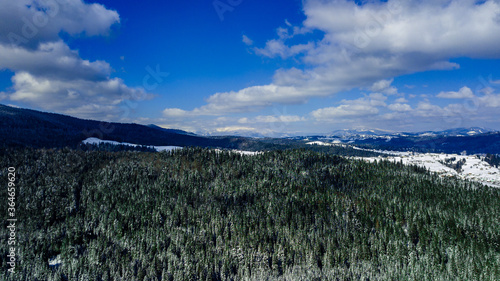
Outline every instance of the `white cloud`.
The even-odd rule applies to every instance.
[[[414,0],[400,1],[390,0],[385,3],[381,2],[369,2],[360,7],[352,1],[332,1],[310,0],[305,2],[304,8],[307,18],[304,25],[326,31],[329,42],[338,42],[350,44],[373,54],[378,51],[385,53],[389,52],[395,54],[416,54],[433,55],[433,61],[438,62],[451,57],[460,56],[467,56],[478,57],[491,56],[498,57],[499,52],[497,47],[499,40],[498,31],[500,31],[500,23],[498,19],[500,2],[491,0],[482,3],[472,0],[457,0],[437,1],[426,0],[422,1]]]
[[[387,95],[396,94],[398,90],[391,85],[393,77],[430,70],[451,70],[461,67],[449,59],[460,57],[483,58],[500,58],[500,19],[500,2],[491,0],[480,2],[469,0],[447,0],[445,5],[444,1],[417,0],[377,2],[369,1],[363,5],[357,5],[354,1],[340,0],[333,1],[315,0],[304,0],[302,6],[307,19],[299,26],[288,25],[277,29],[277,38],[268,40],[263,48],[253,48],[256,54],[269,57],[294,58],[303,63],[289,69],[280,69],[275,72],[272,83],[260,86],[254,86],[236,91],[214,94],[207,99],[207,104],[189,112],[201,115],[209,115],[255,111],[274,104],[303,103],[313,97],[324,97],[355,88],[365,88],[375,90]],[[319,30],[325,34],[321,39],[304,44],[304,40],[296,40],[303,43],[292,44],[290,38],[304,35],[313,30]],[[344,107],[327,110],[333,114],[347,115],[354,110]],[[371,108],[361,112],[376,112]]]
[[[53,42],[41,43],[36,50],[26,49],[11,45],[0,45],[0,69],[9,69],[16,72],[21,71],[27,72],[40,77],[49,77],[63,80],[82,79],[100,81],[107,79],[111,72],[111,68],[108,63],[101,61],[90,62],[90,61],[81,59],[76,51],[72,51],[63,41],[59,40]]]
[[[173,108],[168,108],[163,111],[164,116],[178,117],[183,116],[223,115],[233,113],[258,111],[258,110],[276,103],[298,104],[306,102],[306,96],[293,87],[283,87],[272,84],[270,85],[248,87],[236,92],[232,91],[231,92],[217,93],[207,98],[208,104],[189,111]]]
[[[278,116],[270,115],[260,115],[254,118],[246,118],[246,117],[238,119],[238,123],[243,124],[267,123],[270,123],[285,122],[283,123],[298,122],[306,120],[302,117],[295,115],[282,115]]]
[[[83,34],[87,36],[106,35],[108,34],[112,25],[121,22],[117,12],[106,8],[102,5],[97,3],[89,4],[79,0],[20,0],[16,1],[0,1],[0,36],[0,44],[12,44],[19,45],[36,49],[39,43],[58,41],[60,32],[64,32],[70,35],[76,35]]]
[[[390,110],[398,112],[407,112],[412,110],[410,109],[412,109],[410,105],[406,104],[398,103],[394,103],[396,104],[390,104],[388,107]]]
[[[281,38],[277,40],[269,40],[264,48],[253,48],[256,54],[264,56],[273,58],[278,56],[282,58],[286,58],[295,56],[302,53],[306,53],[312,49],[313,49],[314,45],[312,42],[306,44],[302,44],[290,46],[287,46]]]
[[[314,118],[319,121],[339,121],[336,119],[343,119],[347,117],[349,118],[356,117],[364,117],[378,114],[379,110],[375,107],[367,105],[357,104],[345,104],[335,107],[330,107],[326,108],[318,109],[312,112],[311,113]]]
[[[67,114],[80,116],[81,117],[99,119],[98,117],[108,119],[119,114],[120,110],[120,106],[124,101],[129,100],[135,101],[152,98],[141,89],[136,89],[127,87],[122,80],[117,78],[95,81],[82,79],[66,80],[60,80],[35,76],[27,72],[16,72],[12,79],[14,92],[9,95],[9,100],[22,102],[43,108]]]
[[[108,35],[113,25],[121,22],[117,12],[106,8],[100,4],[89,4],[79,0],[21,0],[19,1],[0,1],[0,70],[7,69],[14,72],[12,79],[13,86],[10,91],[4,92],[4,99],[20,102],[38,108],[86,118],[116,120],[124,117],[131,109],[130,102],[152,98],[141,89],[127,87],[121,79],[109,77],[113,71],[110,65],[104,61],[91,61],[81,58],[78,52],[71,49],[59,36],[62,32],[74,36],[87,36]]]
[[[379,112],[379,107],[385,107],[387,103],[383,102],[388,98],[383,95],[379,93],[373,93],[368,96],[361,98],[353,100],[343,100],[339,106],[335,107],[330,107],[314,110],[311,114],[316,120],[321,121],[336,121],[343,120],[346,118],[353,119],[370,116],[377,115]]]
[[[171,117],[185,117],[191,115],[196,115],[184,110],[177,108],[168,108],[163,111],[163,115]]]
[[[421,101],[423,102],[419,102],[414,112],[412,112],[413,115],[421,117],[438,117],[443,115],[443,109],[440,107],[436,105],[431,104],[429,101]]]
[[[210,116],[199,118],[200,108],[190,111],[186,111],[179,109],[169,109],[170,113],[166,115],[172,127],[188,128],[192,131],[203,128],[199,133],[236,134],[279,136],[293,132],[308,133],[324,133],[324,126],[338,126],[342,128],[357,126],[368,128],[381,128],[406,131],[427,130],[441,130],[456,127],[479,126],[487,126],[484,124],[496,124],[499,116],[498,109],[500,105],[500,94],[490,93],[468,99],[464,99],[457,103],[440,106],[424,98],[414,104],[403,98],[396,99],[387,105],[389,98],[381,93],[371,93],[360,98],[344,99],[338,105],[313,110],[308,116],[290,115],[283,112],[278,112],[274,115],[260,115],[253,117]]]
[[[441,92],[436,96],[440,98],[455,99],[459,99],[472,98],[475,96],[474,95],[471,89],[465,86],[464,86],[457,92],[452,91],[446,92]]]
[[[479,103],[485,107],[496,108],[500,107],[500,94],[487,94],[483,96],[478,98]]]
[[[397,88],[396,88],[392,86],[391,85],[394,80],[393,78],[391,79],[383,79],[374,83],[370,88],[370,90],[376,92],[381,92],[390,95],[397,94]]]
[[[251,132],[255,132],[258,130],[252,127],[236,126],[228,126],[226,127],[220,127],[215,129],[216,132],[219,133],[231,133],[244,131]]]
[[[242,38],[242,42],[248,46],[254,45],[252,44],[255,42],[245,35],[243,35]]]

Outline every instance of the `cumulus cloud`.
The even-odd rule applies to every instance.
[[[220,133],[229,134],[227,133],[242,132],[250,132],[252,133],[256,131],[256,129],[251,127],[237,126],[226,126],[228,127],[223,127],[215,128],[215,132]]]
[[[121,22],[117,12],[106,8],[100,4],[88,4],[81,0],[20,0],[18,1],[2,1],[0,5],[0,35],[0,43],[5,44],[9,44],[20,45],[34,49],[38,48],[38,43],[58,41],[60,32],[64,32],[70,35],[77,35],[82,34],[88,36],[104,35],[108,34],[112,25]]]
[[[412,113],[416,116],[423,117],[438,117],[443,115],[443,109],[440,107],[431,103],[428,101],[421,101],[423,102],[419,102],[414,112]]]
[[[455,99],[459,99],[472,98],[475,96],[474,95],[471,89],[465,86],[466,87],[462,87],[458,92],[451,91],[445,92],[441,92],[436,96],[440,98]]]
[[[267,123],[272,123],[283,122],[287,123],[292,122],[298,122],[303,121],[306,119],[305,118],[295,115],[281,115],[277,116],[269,115],[260,115],[254,118],[246,118],[246,117],[238,119],[238,123],[243,124]]]
[[[370,88],[370,90],[376,92],[381,92],[390,95],[397,94],[397,88],[392,86],[391,85],[394,80],[393,78],[391,79],[385,79],[375,82]]]
[[[398,112],[407,112],[412,110],[410,109],[412,109],[410,105],[406,104],[398,103],[394,103],[396,104],[390,104],[388,107],[390,110]]]
[[[289,23],[277,30],[277,38],[268,40],[263,48],[254,48],[255,53],[262,56],[299,59],[302,64],[298,67],[276,70],[272,84],[252,87],[236,91],[215,94],[207,99],[208,104],[196,110],[199,113],[214,113],[216,109],[221,109],[225,112],[243,112],[256,110],[274,103],[285,104],[296,102],[304,102],[313,97],[330,96],[342,91],[358,88],[366,88],[388,95],[397,93],[396,87],[391,86],[394,77],[412,73],[430,70],[452,70],[461,67],[449,59],[460,57],[481,58],[500,58],[500,2],[492,0],[485,1],[461,0],[434,1],[409,0],[405,1],[389,0],[385,2],[369,1],[362,5],[346,0],[327,1],[321,0],[304,0],[303,7],[306,19],[300,26],[293,26]],[[303,43],[293,44],[290,39],[299,36],[307,36],[307,32],[318,30],[324,34],[322,38]],[[328,111],[337,114],[344,112],[338,109]]]
[[[373,93],[368,96],[361,98],[353,100],[343,100],[340,106],[323,108],[312,111],[311,114],[316,120],[321,121],[330,121],[334,122],[340,119],[342,120],[348,118],[353,119],[377,115],[380,112],[379,107],[385,107],[386,105],[385,100],[388,98],[379,93]]]
[[[334,106],[320,108],[312,111],[306,116],[288,114],[284,111],[276,111],[276,115],[260,115],[253,117],[207,116],[198,119],[194,114],[200,110],[186,111],[179,109],[172,109],[167,118],[171,123],[171,127],[190,128],[203,128],[202,133],[208,133],[229,134],[234,133],[276,136],[282,136],[284,132],[289,135],[291,131],[302,132],[314,132],[315,126],[320,126],[317,132],[324,133],[324,126],[359,126],[364,127],[414,131],[419,130],[442,130],[455,127],[477,126],[487,124],[496,124],[498,117],[498,108],[500,108],[500,94],[489,92],[482,95],[475,95],[471,98],[458,100],[454,103],[440,106],[425,97],[410,104],[408,100],[402,97],[396,99],[378,92],[366,94],[361,98],[344,99]],[[432,99],[433,94],[427,95]]]
[[[53,42],[41,43],[38,48],[34,50],[21,48],[13,45],[0,45],[0,69],[8,69],[15,72],[20,71],[28,72],[34,76],[64,80],[82,79],[96,81],[106,80],[111,72],[111,68],[109,64],[103,61],[96,61],[92,62],[80,58],[77,52],[72,50],[62,41],[58,40]]]
[[[263,86],[256,86],[245,88],[239,91],[235,91],[219,93],[214,94],[207,99],[208,104],[192,110],[188,111],[176,108],[166,108],[163,112],[164,116],[178,117],[185,116],[221,115],[233,113],[250,112],[256,111],[276,103],[297,104],[304,103],[307,97],[293,87],[283,87],[272,84]]]
[[[114,120],[121,118],[127,101],[134,101],[153,98],[142,89],[128,87],[120,78],[111,78],[112,68],[106,61],[91,61],[81,58],[78,52],[71,49],[59,36],[62,32],[72,36],[90,36],[107,35],[113,26],[121,21],[117,12],[106,8],[100,4],[89,4],[79,0],[22,0],[20,1],[0,1],[0,70],[7,69],[14,72],[11,90],[3,93],[3,98],[43,109],[86,118]]]
[[[426,1],[409,0],[405,1],[369,2],[361,6],[356,5],[353,1],[332,1],[310,0],[305,2],[306,26],[323,30],[328,32],[329,41],[347,43],[371,53],[378,51],[385,52],[389,51],[394,54],[424,54],[433,56],[435,62],[444,61],[450,57],[461,56],[480,57],[491,56],[498,57],[498,51],[495,47],[499,40],[499,36],[490,36],[500,30],[500,24],[498,17],[500,2],[492,0],[479,2],[474,0]]]
[[[126,100],[138,100],[150,98],[142,89],[135,89],[127,87],[121,79],[117,78],[95,81],[82,79],[68,80],[59,80],[35,76],[27,72],[17,72],[12,79],[14,92],[9,95],[10,100],[22,102],[63,113],[88,118],[95,118],[100,117],[107,119],[118,114],[120,109],[119,105]]]
[[[376,115],[380,112],[376,107],[360,104],[345,104],[337,107],[331,107],[319,109],[316,110],[311,113],[314,118],[321,121],[336,121],[337,118],[343,118],[350,117],[348,118],[357,117],[366,117],[372,115]]]
[[[487,94],[485,95],[477,98],[477,99],[482,106],[492,108],[499,108],[500,106],[500,94]]]

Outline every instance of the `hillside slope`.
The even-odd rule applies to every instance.
[[[212,138],[194,135],[178,130],[169,130],[160,128],[156,126],[147,126],[136,124],[112,123],[81,119],[63,115],[11,107],[0,104],[0,142],[5,146],[29,146],[37,148],[75,147],[88,137],[96,137],[100,139],[132,143],[143,145],[169,146],[191,146],[236,148],[246,139],[233,137],[217,138]]]

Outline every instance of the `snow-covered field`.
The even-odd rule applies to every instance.
[[[450,177],[455,176],[460,178],[478,182],[491,186],[500,187],[500,169],[491,166],[483,160],[484,156],[450,154],[402,152],[394,151],[379,151],[371,150],[371,151],[387,153],[392,155],[385,158],[381,156],[377,157],[363,157],[364,160],[372,162],[378,160],[386,160],[398,162],[402,161],[404,164],[411,165],[416,165],[424,167],[438,174],[442,177]],[[451,163],[456,163],[459,161],[465,161],[460,172],[448,167],[442,163],[447,159],[454,159]]]
[[[347,145],[342,143],[342,142],[338,140],[335,140],[331,142],[316,141],[312,141],[305,144],[312,145],[329,146],[334,146],[347,147]]]
[[[392,151],[365,149],[352,146],[355,149],[376,152],[391,155],[386,157],[355,157],[358,159],[362,159],[370,162],[384,160],[398,162],[402,161],[405,165],[416,165],[425,167],[429,170],[438,174],[442,177],[451,177],[455,176],[460,178],[478,182],[491,186],[500,187],[500,169],[491,166],[483,160],[484,156],[449,154],[404,152],[400,151]],[[466,161],[459,172],[443,164],[446,160],[454,158],[454,160],[449,162],[454,164],[460,161]],[[306,143],[310,145],[337,146],[347,146],[337,141],[333,142],[314,141]]]
[[[123,143],[114,141],[104,140],[92,137],[93,138],[88,138],[82,142],[85,144],[93,144],[106,143],[116,145],[124,145],[136,147],[142,145],[127,143]],[[175,149],[182,149],[182,147],[176,146],[148,146],[157,150],[158,151],[169,151]]]

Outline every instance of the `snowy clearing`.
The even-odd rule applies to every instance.
[[[135,147],[139,146],[143,146],[142,145],[127,143],[115,142],[117,141],[102,140],[97,138],[91,137],[83,141],[84,144],[95,144],[106,143],[116,145],[123,145]],[[168,151],[176,149],[182,149],[182,147],[176,146],[146,146],[152,148],[153,148],[158,151]]]
[[[391,155],[386,157],[381,156],[375,157],[357,157],[355,158],[371,162],[375,161],[386,160],[396,162],[402,162],[407,165],[416,165],[424,167],[438,174],[442,177],[451,177],[455,176],[460,178],[478,182],[487,185],[495,187],[500,187],[500,169],[493,167],[484,161],[484,156],[476,155],[466,155],[435,153],[420,153],[406,152],[390,151],[370,150],[357,148],[357,149],[389,154]],[[463,164],[458,171],[447,166],[442,163],[447,162],[452,165],[456,165],[460,160]]]
[[[331,142],[315,141],[309,142],[305,144],[312,145],[329,146],[334,146],[347,147],[347,146],[348,145],[344,144],[338,140],[335,140]]]

